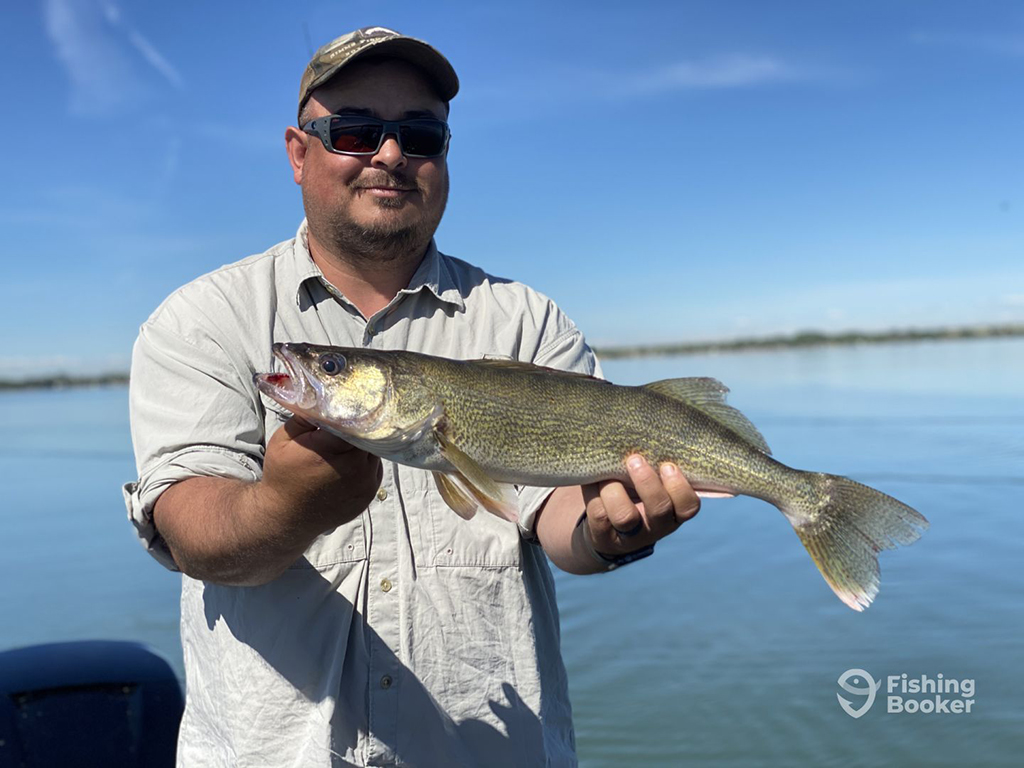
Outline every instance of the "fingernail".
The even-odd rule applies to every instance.
[[[628,461],[628,467],[634,470],[638,470],[642,468],[644,462],[641,456],[633,455]]]
[[[674,476],[679,473],[679,469],[675,464],[666,462],[661,465],[660,470],[662,475],[668,477]]]

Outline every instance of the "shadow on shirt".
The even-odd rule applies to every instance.
[[[440,657],[431,673],[442,686],[443,706],[374,629],[365,624],[362,605],[358,610],[339,592],[360,595],[366,561],[323,568],[294,567],[273,582],[259,587],[230,587],[202,582],[205,627],[197,627],[191,640],[194,654],[210,654],[212,664],[198,664],[200,669],[217,668],[216,672],[197,673],[195,683],[205,690],[194,717],[216,719],[215,730],[234,741],[229,748],[234,755],[267,755],[268,742],[291,741],[291,755],[306,749],[311,758],[328,743],[336,765],[349,765],[338,760],[376,761],[415,765],[549,765],[541,719],[527,705],[511,682],[490,680],[492,695],[483,690],[453,690],[448,677],[436,669],[464,662]],[[451,627],[448,642],[459,642],[462,634],[459,627]],[[488,670],[480,670],[480,681],[488,679]],[[246,744],[256,736],[259,744]]]

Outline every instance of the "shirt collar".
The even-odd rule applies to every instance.
[[[398,296],[414,294],[427,289],[440,300],[454,305],[461,310],[465,309],[465,304],[447,257],[440,253],[433,238],[420,264],[411,279],[408,286],[400,291]],[[313,260],[309,252],[307,239],[308,223],[304,218],[296,234],[293,247],[291,267],[294,272],[295,294],[295,301],[301,308],[303,301],[303,286],[309,280],[314,278],[327,283],[320,269]]]
[[[430,291],[441,301],[452,304],[461,310],[465,308],[463,297],[453,276],[448,259],[439,252],[432,238],[425,255],[416,271],[410,280],[409,286],[398,293],[400,295],[417,293],[425,289]]]

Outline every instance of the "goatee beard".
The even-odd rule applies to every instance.
[[[357,260],[378,263],[384,263],[422,254],[433,232],[424,232],[424,227],[389,227],[385,225],[370,227],[364,227],[347,220],[331,222],[326,238],[320,238],[334,253],[342,254]]]
[[[342,211],[335,210],[318,212],[311,210],[307,200],[306,211],[310,228],[317,239],[337,255],[358,261],[380,264],[403,259],[413,259],[422,256],[439,224],[446,205],[448,189],[446,182],[440,203],[435,214],[412,225],[404,226],[383,221],[368,227],[355,223]],[[384,173],[360,180],[364,186],[374,186],[408,188],[415,186],[402,173]],[[409,203],[399,198],[375,198],[374,203],[380,209],[397,211]]]

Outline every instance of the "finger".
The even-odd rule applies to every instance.
[[[600,496],[600,484],[589,484],[582,487],[588,526],[591,534],[591,540],[596,546],[599,542],[606,545],[614,541],[615,534]]]
[[[677,466],[669,461],[660,465],[659,472],[664,488],[671,498],[676,520],[681,523],[691,519],[699,512],[701,504],[700,498],[692,488]]]
[[[300,436],[317,430],[317,426],[296,415],[295,415],[283,423],[282,429],[286,437],[290,440],[294,440]]]
[[[644,522],[640,511],[630,497],[623,483],[616,481],[606,481],[600,484],[600,498],[611,526],[620,537],[627,538],[636,535],[644,529]]]
[[[349,442],[323,429],[318,429],[312,432],[305,433],[295,439],[297,443],[327,458],[348,453],[357,449]]]
[[[293,415],[282,427],[285,433],[285,438],[326,458],[332,455],[342,454],[356,449],[352,444],[309,421],[298,415]]]
[[[352,449],[343,453],[322,456],[323,460],[334,469],[338,476],[351,482],[366,483],[373,482],[374,491],[379,487],[383,479],[383,465],[379,457],[365,452],[360,449]]]
[[[647,523],[651,530],[659,533],[667,528],[673,529],[677,525],[673,501],[660,476],[641,455],[633,455],[627,458],[627,468],[632,482],[643,504],[643,510]]]

